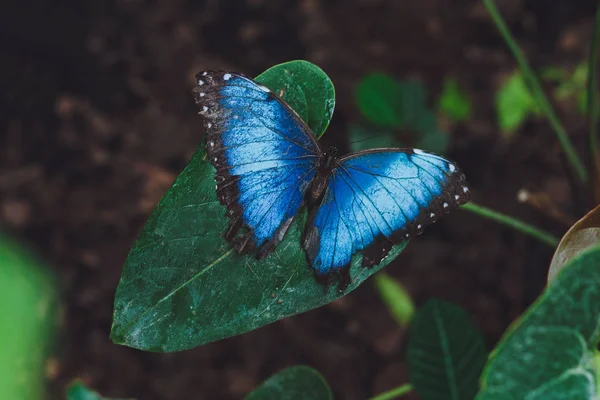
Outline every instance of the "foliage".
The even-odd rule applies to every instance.
[[[596,398],[596,377],[594,358],[600,335],[598,328],[600,324],[600,279],[600,246],[596,245],[571,259],[549,284],[546,290],[528,310],[507,332],[490,357],[482,376],[482,388],[476,400],[525,398],[530,400],[543,399],[567,399],[571,400]]]
[[[366,76],[357,84],[355,92],[356,104],[361,114],[370,125],[359,127],[352,127],[349,133],[354,151],[381,146],[388,147],[396,147],[402,144],[396,133],[400,130],[406,130],[414,134],[414,147],[442,154],[447,150],[449,143],[449,135],[439,128],[436,116],[432,110],[427,106],[427,96],[425,88],[419,81],[400,81],[382,73],[371,73]],[[444,101],[446,107],[451,102],[450,93]],[[373,138],[362,142],[357,142],[367,138]],[[360,143],[357,147],[354,143]]]
[[[58,322],[58,296],[55,279],[45,264],[24,247],[4,234],[0,233],[0,315],[2,316],[0,329],[0,392],[3,398],[10,399],[31,400],[43,398],[45,364],[54,344],[54,337]]]
[[[401,326],[407,326],[411,320],[415,311],[415,307],[409,293],[406,290],[400,283],[390,276],[382,271],[374,276],[374,282],[381,297],[391,314]]]
[[[294,366],[279,372],[268,379],[264,383],[249,394],[244,400],[332,400],[333,398],[331,391],[327,383],[321,375],[314,369],[304,366]]]
[[[111,338],[116,343],[151,351],[165,352],[182,350],[249,331],[291,315],[297,314],[324,305],[349,293],[371,275],[393,260],[402,250],[407,242],[394,247],[387,258],[379,266],[369,269],[361,267],[362,255],[358,254],[353,258],[350,274],[353,280],[348,288],[341,294],[333,284],[325,293],[322,285],[317,283],[307,261],[300,239],[306,215],[299,215],[274,253],[260,261],[248,256],[240,256],[221,238],[226,228],[225,208],[217,201],[214,186],[214,168],[205,159],[204,149],[200,147],[151,215],[142,232],[129,253],[116,294]],[[291,98],[291,106],[295,108],[294,98],[306,98],[308,110],[314,109],[310,103],[333,104],[333,87],[326,75],[315,66],[303,61],[291,68],[290,62],[268,70],[268,79],[262,82],[275,92],[289,84],[291,69],[297,75],[302,68],[308,68],[306,79],[316,81],[312,87],[331,87],[318,93]],[[313,115],[311,128],[316,129],[327,125],[332,113],[327,111],[319,118]],[[275,77],[275,71],[280,71],[280,82]],[[295,87],[304,88],[309,82]]]
[[[449,76],[445,78],[442,91],[438,100],[438,110],[453,121],[458,122],[463,122],[469,119],[472,113],[472,104],[470,99],[460,86],[455,78]]]
[[[478,378],[486,361],[487,355],[482,336],[463,309],[445,301],[435,299],[431,299],[417,312],[411,325],[407,354],[407,361],[412,384],[422,400],[446,399],[451,400],[471,400],[478,391]]]
[[[86,387],[82,381],[77,380],[71,383],[67,389],[66,398],[68,400],[119,400],[119,399],[102,397],[100,394]],[[132,399],[120,399],[122,400],[134,400]]]

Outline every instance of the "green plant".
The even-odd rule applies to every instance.
[[[343,294],[330,287],[325,293],[313,278],[299,244],[305,214],[299,217],[279,246],[282,250],[260,262],[237,256],[220,237],[225,227],[224,208],[215,200],[213,171],[201,147],[160,202],[129,254],[117,291],[111,338],[117,343],[149,351],[179,351],[246,332],[280,319],[324,305],[350,292],[402,252],[406,243],[394,247],[384,263],[370,270],[360,267],[361,255],[353,259],[351,274],[355,279]],[[583,251],[575,250],[566,263],[560,263],[558,275],[524,317],[511,328],[490,356],[478,387],[477,380],[487,356],[480,334],[463,310],[447,302],[432,300],[415,312],[411,297],[388,275],[378,274],[375,283],[391,313],[401,325],[410,327],[408,359],[412,382],[372,398],[379,400],[394,398],[413,389],[423,398],[468,399],[479,390],[478,399],[517,398],[525,392],[531,399],[548,398],[548,387],[560,388],[559,394],[572,389],[574,393],[595,393],[597,357],[593,350],[598,343],[598,333],[590,327],[598,326],[596,271],[592,266],[600,264],[600,247],[593,245]],[[386,145],[403,141],[397,132],[403,129],[413,130],[415,144],[426,143],[425,137],[434,138],[428,149],[438,145],[446,151],[449,135],[439,129],[435,115],[426,105],[426,92],[419,83],[398,81],[383,74],[370,74],[358,84],[356,92],[357,105],[367,123],[351,128],[355,149],[362,148],[361,142],[377,140]],[[305,61],[294,61],[273,67],[255,79],[281,95],[318,136],[322,135],[332,115],[334,104],[334,90],[331,81],[319,68]],[[521,66],[513,84],[518,90],[505,94],[548,118],[579,180],[586,184],[588,174],[536,78],[491,1],[483,0]],[[308,370],[285,370],[272,378],[250,395],[259,398],[295,393],[281,382],[293,384],[304,394],[307,389],[303,384],[317,376]],[[524,222],[470,202],[464,209],[526,234],[550,246],[557,246],[557,238]],[[462,121],[470,115],[471,105],[454,80],[448,79],[438,104],[438,111],[455,122]],[[549,364],[548,355],[560,343],[560,362],[536,374],[535,361]],[[588,109],[592,120],[591,143],[595,143],[597,117],[595,96],[588,96]],[[371,127],[389,137],[370,139]],[[315,398],[330,399],[330,391],[323,389]],[[310,387],[327,387],[320,377]],[[443,377],[444,384],[435,386],[433,376]],[[595,70],[590,67],[588,81],[595,82]],[[596,63],[597,53],[595,49],[589,62]],[[527,370],[518,369],[521,364],[529,365]],[[532,339],[541,345],[531,347]],[[593,43],[598,43],[596,29]],[[517,352],[523,348],[531,353]]]
[[[58,293],[55,279],[43,261],[22,245],[0,231],[0,314],[1,318],[0,331],[0,389],[1,397],[6,399],[35,400],[44,398],[45,389],[44,380],[45,366],[54,344],[54,338],[58,325]]]

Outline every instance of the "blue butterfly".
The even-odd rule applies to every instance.
[[[309,262],[319,279],[329,285],[334,274],[340,277],[339,284],[342,289],[350,283],[349,269],[352,255],[362,250],[363,266],[370,267],[379,263],[388,253],[392,246],[422,232],[424,227],[469,200],[470,193],[464,176],[455,164],[439,156],[416,149],[385,148],[367,150],[340,157],[333,146],[324,152],[306,124],[285,102],[267,88],[240,74],[229,72],[206,71],[198,74],[194,95],[205,124],[207,158],[216,170],[217,194],[219,201],[227,207],[227,215],[230,221],[225,237],[241,254],[253,253],[260,259],[271,253],[282,239],[301,208],[308,207],[309,215],[302,241]]]

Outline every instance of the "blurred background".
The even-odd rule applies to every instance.
[[[28,1],[4,0],[0,9],[0,228],[41,256],[56,276],[62,305],[57,348],[44,369],[51,398],[62,398],[65,386],[77,376],[106,396],[146,399],[239,399],[279,369],[295,364],[307,364],[322,372],[339,399],[363,399],[409,381],[404,361],[405,330],[397,326],[369,281],[348,296],[328,306],[269,325],[250,333],[175,354],[153,354],[115,345],[109,339],[114,295],[125,257],[148,216],[201,141],[203,133],[191,91],[196,73],[205,69],[224,69],[255,76],[275,64],[299,58],[316,63],[330,76],[336,88],[337,107],[324,141],[349,149],[349,127],[362,120],[355,101],[355,88],[364,76],[377,70],[399,79],[416,79],[426,87],[430,102],[439,96],[446,78],[451,74],[471,100],[473,107],[467,120],[444,125],[449,136],[446,155],[460,164],[475,191],[474,200],[499,211],[511,214],[560,236],[584,212],[571,195],[572,178],[554,134],[543,119],[529,118],[509,135],[498,127],[496,93],[518,67],[480,1],[305,0],[301,1],[233,0],[186,1],[182,0]],[[490,349],[508,326],[541,292],[553,248],[473,214],[458,211],[432,226],[385,269],[405,286],[418,306],[433,296],[449,300],[465,308],[486,336]],[[560,68],[570,72],[586,60],[592,29],[595,0],[498,0],[497,5],[534,68]],[[587,126],[573,99],[554,103],[577,148],[583,150],[587,142]],[[518,200],[520,190],[546,195],[564,214],[552,216]]]

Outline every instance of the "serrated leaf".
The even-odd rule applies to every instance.
[[[464,121],[470,118],[472,106],[470,99],[460,87],[455,78],[447,77],[444,81],[442,92],[439,99],[439,110],[445,115],[453,121],[458,122]]]
[[[329,78],[321,68],[309,62],[301,60],[296,60],[273,66],[255,78],[256,81],[266,86],[279,95],[307,124],[311,129],[315,137],[319,138],[324,132],[328,126],[332,117],[335,105],[335,92],[333,84]]]
[[[340,293],[334,284],[326,291],[316,280],[299,242],[307,213],[301,212],[274,253],[260,261],[248,256],[238,256],[222,237],[228,224],[225,207],[217,201],[215,190],[214,169],[205,159],[204,151],[201,145],[184,170],[160,201],[128,255],[115,297],[115,307],[111,337],[115,343],[146,350],[166,352],[183,350],[246,332],[287,317],[322,306],[349,293],[371,275],[392,261],[402,250],[406,243],[394,247],[384,262],[371,270],[361,267],[362,255],[356,255],[352,261],[350,273],[353,280],[345,292]],[[306,96],[309,104],[313,98],[322,99],[320,95]]]
[[[0,232],[0,377],[0,398],[28,400],[42,399],[45,392],[44,377],[46,362],[53,348],[55,336],[58,326],[58,310],[59,306],[57,284],[47,265],[24,246]]]
[[[267,380],[260,386],[248,395],[244,400],[332,400],[333,398],[331,391],[327,383],[321,375],[314,369],[304,366],[295,366],[286,369],[274,375]]]
[[[379,293],[383,301],[390,313],[401,326],[407,326],[411,320],[415,311],[415,308],[411,296],[401,284],[393,278],[387,274],[380,272],[374,278],[374,282]]]
[[[496,95],[496,109],[499,127],[505,134],[509,135],[519,128],[524,122],[530,114],[536,110],[535,101],[528,88],[521,72],[517,71],[512,74],[504,83],[498,91]]]
[[[451,303],[432,298],[417,313],[413,319],[411,326],[407,352],[407,362],[412,385],[422,400],[435,400],[439,399],[456,400],[472,400],[478,389],[478,378],[485,363],[487,355],[481,333],[472,322],[468,314],[461,308]]]
[[[587,214],[572,226],[562,238],[553,256],[548,273],[548,281],[554,278],[569,260],[588,248],[595,246],[600,245],[600,206],[598,206]]]
[[[401,126],[405,122],[400,113],[403,106],[403,88],[401,84],[391,77],[382,73],[372,73],[363,78],[357,86],[355,92],[356,102],[360,112],[367,120],[374,124],[384,127],[396,128]]]
[[[103,397],[98,393],[92,390],[87,388],[80,380],[76,380],[68,387],[66,399],[69,400],[134,400],[132,399],[123,399],[109,398]]]
[[[600,336],[600,267],[600,245],[587,250],[570,260],[549,284],[543,293],[518,321],[511,326],[490,357],[481,379],[481,390],[476,399],[481,400],[499,399],[556,400],[585,400],[597,398],[594,365],[594,357]]]

